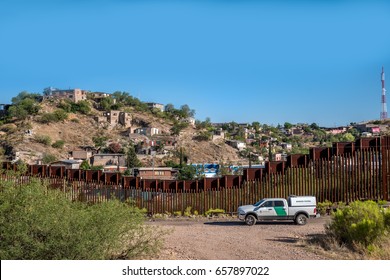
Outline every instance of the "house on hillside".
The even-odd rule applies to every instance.
[[[142,135],[151,136],[159,134],[159,130],[158,128],[150,127],[141,127],[143,128],[138,128],[134,130],[134,133],[140,134]]]
[[[164,110],[164,105],[159,103],[150,102],[146,102],[146,106],[147,105],[149,109],[154,109],[154,108],[158,109],[163,112]]]
[[[355,125],[355,127],[358,131],[362,133],[365,132],[372,133],[373,135],[378,134],[380,134],[381,131],[385,131],[389,128],[388,127],[387,125],[381,125],[366,123],[362,124],[359,124]]]
[[[90,161],[92,166],[106,166],[110,165],[121,166],[126,166],[126,156],[123,154],[96,154],[92,156]]]
[[[220,129],[216,129],[213,133],[212,140],[215,141],[221,139],[225,139],[225,132],[221,129],[223,128],[218,128]]]
[[[96,101],[100,101],[102,99],[109,97],[111,97],[111,94],[103,92],[91,92],[90,95],[92,99]],[[114,103],[115,103],[115,101],[117,100],[113,99]]]
[[[44,89],[44,99],[67,99],[71,101],[76,103],[80,101],[88,99],[87,98],[87,94],[90,92],[86,90],[77,89],[79,88],[74,89],[62,90],[54,88],[48,88]]]
[[[71,151],[71,157],[75,160],[85,160],[89,161],[89,159],[93,156],[93,152],[91,151],[83,150],[79,149],[81,150],[75,150]]]
[[[326,132],[333,135],[341,134],[346,132],[347,130],[347,128],[345,127],[337,127],[333,128],[330,128],[326,129]]]
[[[227,140],[226,143],[234,148],[239,149],[237,150],[242,150],[246,148],[246,143],[242,142],[243,141],[233,140]]]

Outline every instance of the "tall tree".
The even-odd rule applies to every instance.
[[[127,151],[127,167],[128,169],[136,167],[138,167],[142,166],[142,165],[137,156],[135,152],[135,149],[133,145],[129,145]]]

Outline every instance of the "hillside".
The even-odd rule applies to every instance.
[[[69,113],[66,120],[59,122],[41,123],[39,121],[43,113],[51,113],[57,109],[56,103],[45,101],[41,103],[41,109],[38,115],[29,117],[23,121],[16,121],[0,126],[1,133],[0,138],[3,145],[8,147],[8,153],[11,148],[13,155],[29,164],[35,164],[46,155],[54,156],[57,159],[66,159],[70,158],[72,150],[79,150],[81,146],[95,146],[93,137],[107,137],[106,146],[110,143],[115,142],[120,143],[123,147],[129,144],[131,141],[129,137],[129,128],[125,128],[119,125],[113,126],[99,124],[95,119],[103,112],[94,109],[87,115],[76,113]],[[144,166],[162,166],[168,160],[179,162],[177,150],[181,148],[187,157],[189,162],[196,163],[225,162],[240,163],[240,158],[237,150],[220,141],[215,143],[211,141],[199,141],[193,140],[193,136],[199,132],[191,125],[181,131],[179,135],[174,137],[176,141],[176,145],[170,153],[154,155],[153,159],[151,155],[138,155]],[[158,128],[160,132],[160,136],[170,136],[170,132],[173,122],[164,118],[160,118],[150,113],[136,111],[131,108],[126,108],[131,115],[133,125],[131,129],[132,130],[141,124]],[[54,148],[50,145],[57,141],[63,141],[64,144],[62,148]],[[42,143],[41,138],[50,138],[50,143]]]

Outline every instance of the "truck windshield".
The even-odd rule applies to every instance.
[[[257,207],[258,206],[264,202],[266,200],[263,199],[259,201],[254,204],[253,206]]]

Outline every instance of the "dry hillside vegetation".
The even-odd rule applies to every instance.
[[[108,139],[107,143],[114,142],[118,142],[124,145],[130,142],[129,134],[129,130],[119,126],[99,125],[93,118],[102,114],[103,112],[93,109],[89,115],[77,114],[69,113],[67,120],[60,122],[52,122],[47,124],[43,124],[39,122],[40,115],[29,117],[28,120],[2,125],[0,128],[1,132],[0,139],[9,146],[13,146],[13,153],[18,152],[19,158],[30,164],[34,164],[45,154],[49,154],[53,155],[58,159],[65,159],[69,158],[71,150],[77,149],[81,146],[94,146],[93,136],[106,136]],[[177,144],[176,149],[182,148],[189,161],[193,163],[226,162],[239,163],[241,160],[236,149],[229,146],[222,141],[217,142],[207,141],[197,141],[192,139],[199,132],[193,127],[189,126],[180,133],[176,138]],[[170,135],[170,130],[173,124],[172,121],[156,117],[149,113],[132,111],[129,107],[132,116],[134,125],[133,129],[144,125],[158,128],[161,134]],[[54,148],[50,145],[40,143],[35,139],[40,136],[48,136],[53,144],[57,140],[65,141],[63,148]],[[154,165],[163,165],[165,161],[170,160],[178,162],[177,153],[173,152],[164,156],[158,156],[154,159]],[[50,113],[57,109],[54,104],[43,102],[40,113]],[[143,156],[141,158],[144,165],[149,167],[153,162],[151,156]]]

